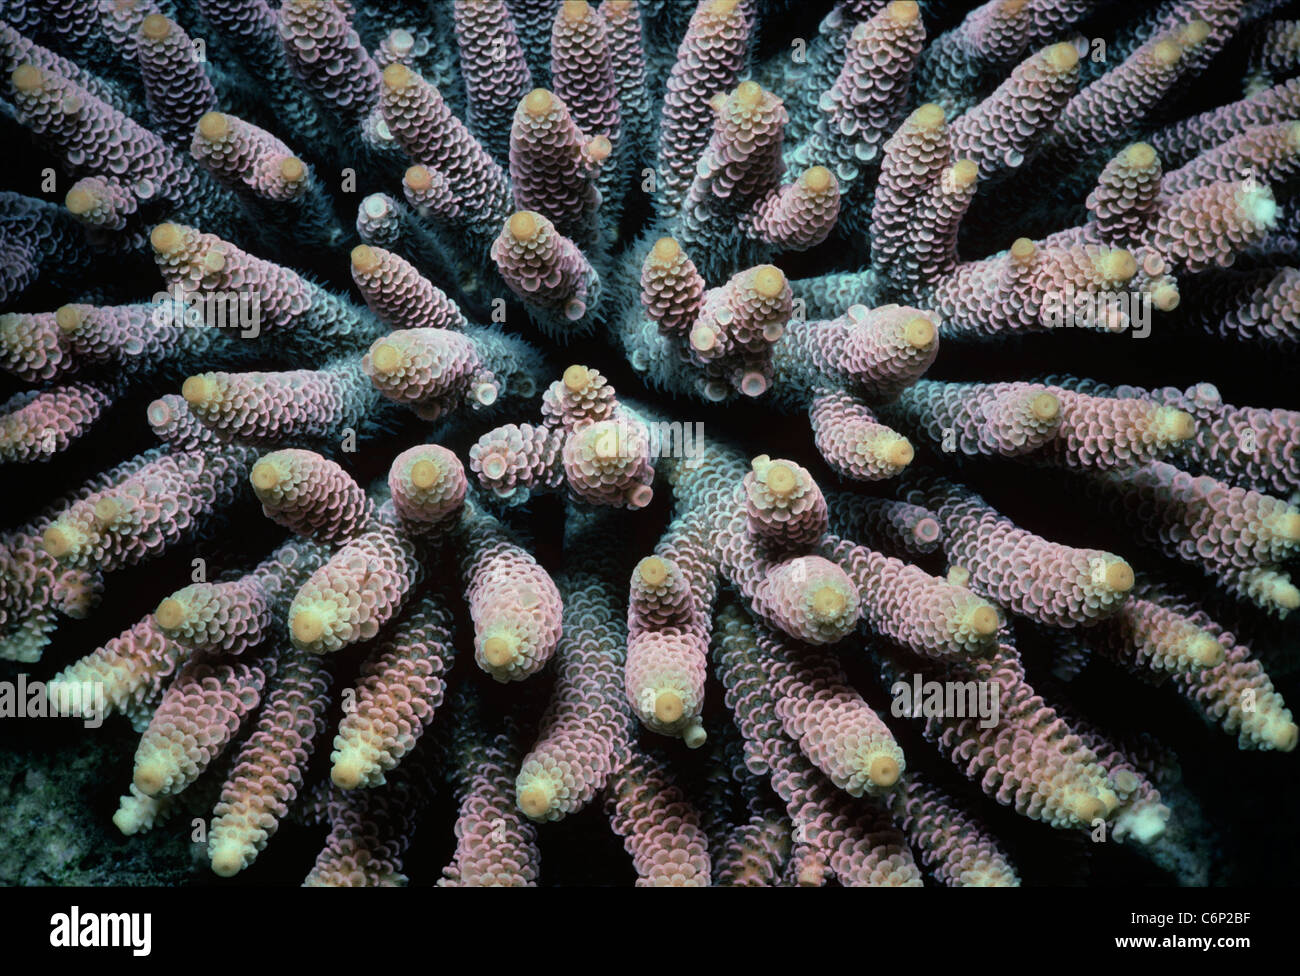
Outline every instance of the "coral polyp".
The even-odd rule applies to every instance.
[[[95,783],[57,779],[66,796],[90,790],[84,844],[124,844],[173,883],[215,876],[323,885],[966,886],[1079,883],[1243,883],[1294,869],[1242,848],[1241,834],[1287,830],[1246,815],[1268,784],[1294,784],[1297,566],[1300,549],[1300,413],[1293,409],[1300,325],[1300,65],[1295,4],[1276,0],[1165,0],[1139,12],[1113,0],[818,0],[197,0],[0,0],[0,105],[14,167],[0,201],[0,466],[7,497],[0,540],[0,730],[63,717],[58,756],[96,756]],[[43,881],[121,880],[40,867]]]

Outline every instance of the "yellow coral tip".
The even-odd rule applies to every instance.
[[[671,264],[682,254],[680,246],[676,240],[670,237],[663,237],[656,242],[652,250],[652,256],[659,264]]]
[[[432,487],[439,482],[441,475],[440,467],[426,457],[415,462],[410,468],[409,475],[412,484],[419,489],[426,490]]]
[[[816,193],[824,193],[832,187],[833,177],[829,169],[823,166],[813,166],[806,170],[803,176],[803,182],[806,188]]]
[[[342,789],[349,790],[357,788],[363,779],[363,772],[362,765],[354,756],[340,759],[331,767],[331,779],[333,783]]]
[[[378,373],[385,374],[391,373],[398,369],[402,361],[402,357],[399,349],[390,343],[381,342],[372,349],[371,356],[371,362],[373,367]]]
[[[236,845],[220,847],[212,852],[210,862],[213,872],[220,877],[233,877],[243,868],[243,859]]]
[[[391,89],[398,90],[403,89],[413,83],[415,76],[413,72],[403,64],[396,62],[387,66],[383,71],[382,76],[384,84]]]
[[[1179,305],[1180,297],[1176,284],[1163,284],[1156,287],[1152,293],[1152,302],[1159,311],[1171,311]]]
[[[764,481],[767,488],[772,494],[779,496],[785,496],[791,493],[797,485],[798,480],[794,470],[787,464],[779,462],[769,465]]]
[[[886,9],[886,14],[897,23],[905,25],[915,22],[919,14],[919,4],[914,0],[891,0]]]
[[[894,467],[903,467],[909,465],[914,458],[914,448],[906,438],[899,437],[890,442],[884,453],[884,460]]]
[[[188,614],[183,603],[170,597],[163,600],[156,609],[154,616],[158,626],[164,630],[173,630],[184,624],[188,618]]]
[[[999,625],[998,614],[994,608],[988,605],[979,607],[971,615],[971,627],[978,635],[987,637],[995,633]]]
[[[1144,142],[1139,142],[1131,145],[1125,150],[1125,156],[1128,164],[1136,168],[1143,169],[1153,166],[1157,160],[1156,152],[1152,146]]]
[[[1179,441],[1185,441],[1194,436],[1196,429],[1195,419],[1190,413],[1180,410],[1175,410],[1171,419],[1170,427],[1173,438]]]
[[[278,466],[273,462],[263,458],[253,466],[250,475],[250,480],[257,491],[266,492],[275,488],[280,483],[280,472]]]
[[[49,526],[42,535],[42,544],[47,553],[57,559],[69,552],[72,547],[69,535],[61,529],[55,526]]]
[[[1128,563],[1121,560],[1111,564],[1107,569],[1105,575],[1106,585],[1115,592],[1126,592],[1131,589],[1134,583],[1134,573]]]
[[[43,82],[43,77],[41,72],[35,65],[28,63],[20,66],[11,73],[11,80],[14,87],[21,92],[28,92],[40,87]]]
[[[1225,657],[1224,647],[1211,635],[1207,633],[1202,633],[1193,639],[1188,648],[1189,657],[1193,663],[1202,668],[1214,667],[1221,663]]]
[[[118,520],[124,512],[124,506],[114,497],[103,497],[96,501],[93,510],[97,522],[102,526],[106,526]]]
[[[656,719],[663,723],[672,723],[680,720],[684,713],[684,704],[680,695],[672,691],[663,691],[656,696],[654,704],[654,711]]]
[[[1277,536],[1286,541],[1293,542],[1300,541],[1300,513],[1284,513],[1278,520],[1276,531]]]
[[[529,786],[520,791],[518,795],[518,806],[528,816],[532,818],[539,818],[545,815],[550,807],[550,797],[548,791],[540,786]]]
[[[1179,39],[1184,45],[1195,46],[1204,42],[1210,36],[1210,27],[1206,21],[1198,19],[1190,22],[1180,32]]]
[[[1300,737],[1300,730],[1295,723],[1289,723],[1276,731],[1271,740],[1276,750],[1283,752],[1290,752],[1294,750]]]
[[[170,222],[166,222],[156,226],[151,233],[150,238],[151,244],[158,253],[170,255],[180,247],[183,239],[179,225]]]
[[[590,380],[590,372],[584,365],[573,364],[564,371],[563,378],[563,385],[571,392],[577,393],[586,388]]]
[[[762,87],[756,82],[749,80],[741,83],[736,89],[734,95],[736,101],[741,107],[752,108],[758,104],[762,95]]]
[[[509,642],[504,637],[489,637],[483,644],[483,656],[485,661],[494,668],[506,667],[513,662],[516,656]]]
[[[196,375],[186,379],[182,386],[182,396],[189,404],[197,406],[205,404],[210,398],[213,392],[213,384],[203,377]]]
[[[526,112],[535,117],[540,117],[550,112],[555,100],[552,93],[545,89],[535,88],[524,97],[523,106]]]
[[[1159,42],[1152,48],[1152,56],[1157,62],[1167,65],[1172,65],[1180,59],[1182,50],[1179,44],[1175,40],[1167,39]]]
[[[646,585],[654,587],[660,586],[666,581],[668,574],[668,565],[662,558],[655,556],[643,558],[637,565],[637,572],[640,578]]]
[[[90,211],[95,206],[95,198],[88,190],[78,187],[73,187],[67,194],[65,198],[65,205],[69,212],[75,215],[82,215]]]
[[[294,638],[300,643],[309,644],[316,642],[324,635],[324,623],[319,613],[309,610],[300,610],[293,617],[291,623],[291,630]]]
[[[911,121],[914,126],[923,129],[936,129],[944,123],[945,118],[944,109],[935,103],[926,103],[920,107],[912,114]]]
[[[1060,399],[1050,392],[1043,392],[1034,396],[1030,403],[1030,409],[1035,418],[1044,422],[1053,420],[1060,414]]]
[[[536,215],[528,211],[520,211],[511,216],[507,222],[508,231],[516,241],[525,241],[531,239],[537,234],[538,226]]]
[[[428,190],[432,187],[433,178],[431,170],[426,166],[417,164],[410,167],[405,171],[404,182],[412,191],[423,192]]]
[[[205,139],[209,141],[217,141],[226,138],[230,131],[230,125],[227,116],[219,112],[211,111],[201,116],[198,125],[198,132]]]
[[[1075,814],[1083,822],[1090,823],[1102,815],[1105,805],[1099,798],[1087,797],[1078,801],[1074,807]]]
[[[83,319],[81,312],[73,305],[68,304],[60,307],[55,314],[56,322],[61,331],[68,333],[74,332],[81,326]]]
[[[929,318],[918,316],[909,320],[904,327],[903,334],[905,341],[914,348],[922,349],[931,345],[935,339],[936,331],[934,324]]]
[[[598,135],[591,140],[587,147],[587,153],[594,160],[598,162],[603,161],[608,158],[612,150],[612,145],[607,137],[602,135]]]
[[[1272,601],[1281,608],[1289,611],[1300,608],[1300,589],[1289,583],[1276,583],[1272,593]]]
[[[753,280],[754,291],[767,298],[775,298],[781,293],[785,286],[785,276],[781,270],[772,265],[762,265],[755,269]]]
[[[162,788],[166,779],[166,774],[162,763],[156,760],[147,762],[134,768],[133,781],[137,788],[149,796],[155,796]]]
[[[160,14],[152,14],[145,17],[141,24],[140,30],[142,35],[150,40],[161,41],[171,34],[172,22],[166,17]]]
[[[847,604],[845,596],[837,589],[831,586],[823,586],[813,594],[812,603],[813,610],[816,615],[823,617],[837,615],[843,611]]]
[[[867,771],[869,778],[874,785],[884,787],[893,786],[898,780],[900,773],[899,765],[893,758],[886,756],[880,756],[872,761]]]
[[[1105,254],[1099,258],[1099,269],[1104,276],[1119,281],[1129,281],[1138,271],[1136,258],[1126,249],[1115,249]]]
[[[297,183],[304,179],[306,172],[306,167],[302,160],[295,156],[288,156],[280,162],[280,174],[283,179],[291,183]]]
[[[371,247],[363,244],[352,249],[350,257],[353,268],[361,273],[369,273],[373,271],[379,266],[380,260],[378,253]]]
[[[1049,46],[1045,53],[1045,59],[1052,68],[1059,72],[1069,71],[1077,65],[1079,56],[1077,49],[1071,44],[1063,42]]]
[[[590,11],[589,4],[584,0],[565,0],[562,6],[562,16],[567,20],[571,22],[580,22],[586,19]]]
[[[1022,237],[1014,241],[1010,249],[1010,253],[1012,257],[1020,261],[1026,261],[1033,258],[1037,252],[1037,248],[1033,241],[1027,238]]]
[[[954,164],[951,170],[951,181],[957,189],[964,189],[974,184],[978,177],[978,164],[970,159],[961,159]]]

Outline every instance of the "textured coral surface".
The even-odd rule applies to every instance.
[[[1300,87],[1295,3],[1284,0],[988,0],[196,0],[0,0],[0,129],[10,147],[0,215],[0,883],[257,883],[357,885],[967,886],[1293,883],[1300,599]]]

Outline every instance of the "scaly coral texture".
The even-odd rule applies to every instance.
[[[51,709],[111,723],[101,738],[134,759],[113,824],[143,851],[150,832],[201,827],[212,872],[329,885],[527,886],[618,879],[641,886],[999,886],[1071,882],[1088,859],[1099,881],[1290,879],[1297,865],[1205,838],[1291,830],[1248,814],[1291,790],[1300,598],[1300,418],[1293,389],[1300,343],[1300,93],[1296,2],[1165,0],[1148,12],[1087,0],[699,0],[403,0],[151,0],[74,4],[0,0],[0,125],[14,148],[0,203],[0,479],[14,486],[0,532],[0,673],[52,678]],[[314,863],[275,837],[294,832],[320,848]],[[1172,748],[1197,775],[1176,781]],[[1220,799],[1202,811],[1192,785]]]

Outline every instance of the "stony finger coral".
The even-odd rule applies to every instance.
[[[1237,883],[1285,878],[1296,868],[1241,840],[1290,829],[1255,812],[1266,784],[1294,784],[1300,441],[1295,379],[1300,331],[1300,98],[1294,2],[1164,0],[1139,16],[1114,0],[699,0],[199,0],[0,0],[0,122],[17,162],[0,197],[0,771],[29,761],[50,768],[51,805],[121,796],[116,815],[76,834],[93,845],[108,822],[156,862],[151,880],[186,881],[194,851],[217,876],[323,885],[631,883],[641,886],[1004,886],[1025,883]],[[44,864],[16,870],[0,880],[116,881]],[[21,730],[58,716],[90,727],[31,747]],[[96,782],[79,781],[67,755],[96,756]]]

